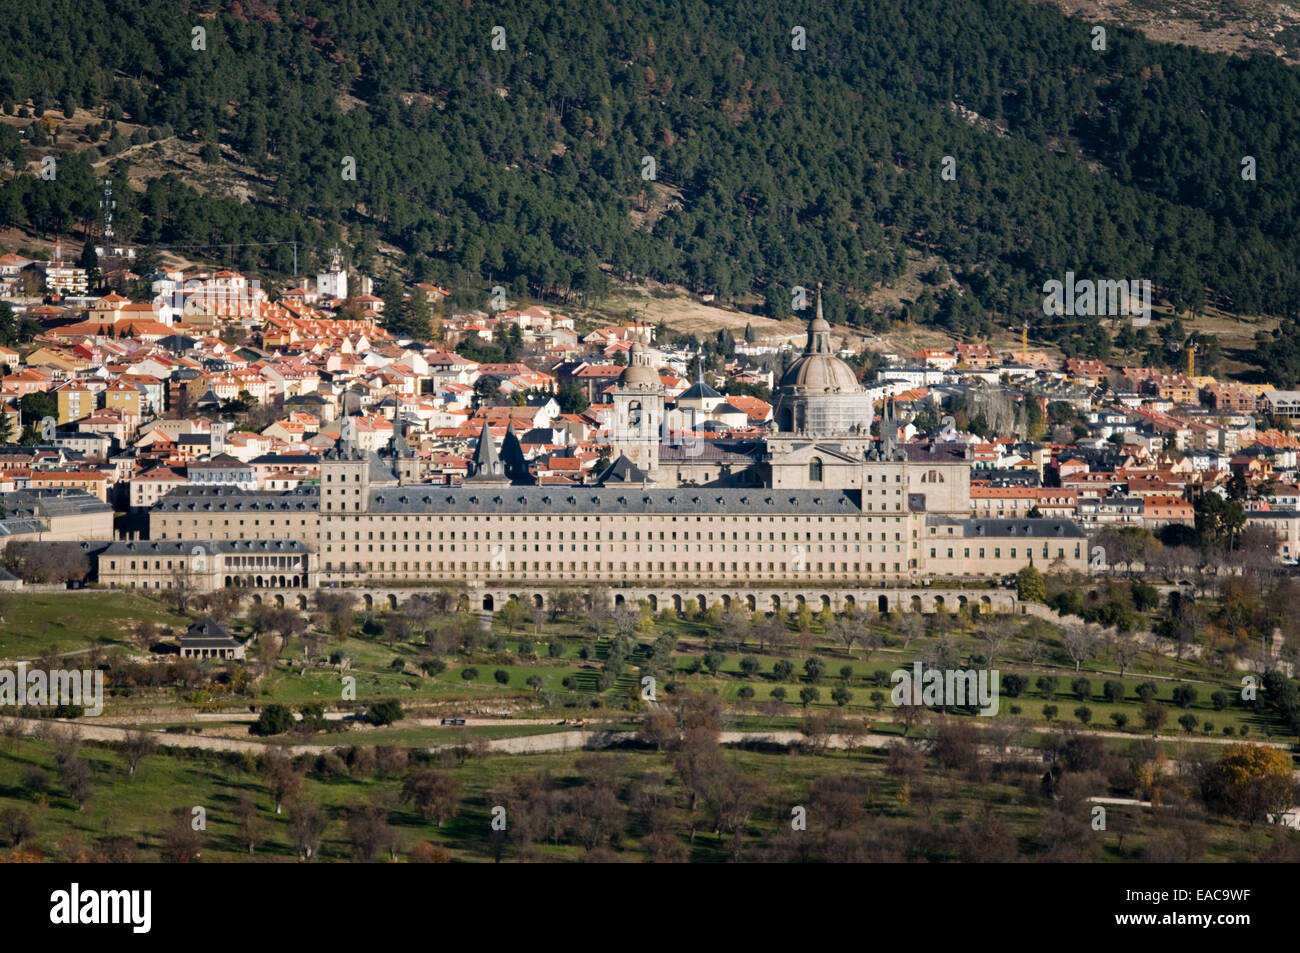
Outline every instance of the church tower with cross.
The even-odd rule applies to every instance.
[[[660,445],[665,416],[665,396],[663,384],[639,340],[631,345],[628,365],[617,382],[612,397],[614,416],[610,437],[612,448],[611,459],[615,461],[622,456],[657,480],[660,464]]]

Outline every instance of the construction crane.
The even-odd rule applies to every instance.
[[[1198,348],[1197,342],[1192,338],[1186,346],[1187,362],[1187,376],[1190,382],[1195,376],[1195,355]]]
[[[1097,323],[1096,319],[1088,319],[1086,320],[1062,323],[1054,323],[1045,327],[1046,330],[1053,330],[1063,328],[1090,326]],[[1022,324],[1021,331],[1021,365],[1027,363],[1027,353],[1030,327],[1027,321]]]

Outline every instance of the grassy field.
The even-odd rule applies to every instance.
[[[833,843],[842,808],[818,793],[815,786],[829,777],[858,791],[862,802],[847,812],[873,831],[860,850],[881,852],[881,859],[970,860],[981,851],[976,835],[995,838],[1003,849],[1032,857],[1050,849],[1050,805],[1038,795],[1034,769],[973,781],[941,776],[930,769],[908,779],[891,776],[882,752],[833,753],[819,756],[730,750],[723,760],[744,779],[753,798],[737,846],[729,833],[716,831],[709,807],[688,811],[669,756],[655,751],[574,752],[451,761],[441,768],[459,783],[459,811],[442,825],[423,819],[402,797],[397,777],[354,776],[341,767],[311,766],[296,797],[319,805],[326,819],[317,859],[343,861],[354,856],[346,822],[350,807],[378,804],[397,838],[399,859],[408,859],[416,845],[427,841],[443,848],[451,861],[478,862],[494,859],[491,817],[500,793],[511,780],[544,774],[556,790],[570,793],[593,782],[593,772],[621,797],[637,779],[664,779],[677,805],[670,823],[680,832],[683,859],[706,862],[738,857],[763,860],[769,850],[789,849],[791,808],[808,809],[807,837],[820,844]],[[37,831],[29,844],[51,859],[92,852],[109,837],[129,839],[143,859],[158,859],[174,809],[190,819],[196,806],[206,811],[206,830],[200,832],[202,861],[248,860],[247,847],[240,842],[237,806],[244,797],[255,803],[261,832],[254,860],[296,861],[289,811],[276,815],[272,793],[250,760],[202,755],[187,758],[155,756],[144,761],[132,779],[119,753],[91,747],[83,751],[93,767],[93,794],[83,811],[60,788],[50,743],[25,739],[0,748],[0,814],[17,809],[30,815]],[[1171,816],[1118,805],[1109,809],[1108,831],[1095,833],[1084,850],[1090,860],[1130,861],[1144,858],[1152,841],[1179,830]],[[1199,834],[1201,857],[1220,861],[1257,859],[1278,832],[1209,820]],[[531,848],[509,839],[502,850],[504,860],[524,854],[535,859],[574,860],[589,852],[580,821],[569,818]],[[644,826],[630,800],[607,835],[598,839],[601,859],[617,861],[645,860]],[[36,767],[52,780],[49,792],[34,798],[23,790],[21,778]],[[943,836],[921,836],[921,829],[932,829]]]
[[[583,619],[563,619],[509,633],[499,624],[465,649],[440,654],[445,670],[427,675],[419,666],[435,655],[420,634],[390,644],[359,616],[347,636],[320,644],[304,667],[302,639],[289,639],[270,668],[259,658],[265,634],[251,643],[247,665],[212,664],[188,687],[137,681],[111,699],[108,711],[152,730],[201,727],[199,735],[249,739],[247,721],[219,718],[195,724],[180,716],[197,710],[249,714],[272,702],[354,713],[383,698],[399,699],[406,716],[388,727],[256,739],[266,752],[282,742],[354,749],[300,758],[298,800],[319,806],[326,820],[318,860],[353,859],[349,819],[360,805],[377,806],[403,860],[421,853],[461,863],[502,859],[639,861],[646,859],[862,859],[873,860],[1072,859],[1130,861],[1161,858],[1236,861],[1289,849],[1287,835],[1163,808],[1110,805],[1108,832],[1077,831],[1088,810],[1045,795],[1040,759],[987,749],[966,768],[947,766],[931,746],[942,724],[990,728],[1000,720],[930,713],[909,729],[890,701],[890,671],[939,655],[966,666],[987,649],[975,620],[958,615],[929,617],[925,629],[904,633],[904,617],[868,617],[872,647],[835,645],[821,619],[788,620],[787,643],[778,650],[727,644],[720,612],[686,618],[659,615],[635,637],[617,681],[602,691],[598,680],[618,641],[609,629],[597,637]],[[1081,666],[1091,685],[1084,703],[1073,694],[1074,665],[1064,655],[1058,630],[1043,620],[1016,618],[992,668],[1028,679],[1020,697],[1000,696],[999,717],[1014,720],[1016,744],[1033,748],[1057,745],[1059,731],[1116,732],[1109,714],[1123,711],[1129,724],[1119,736],[1093,739],[1106,753],[1105,769],[1080,775],[1090,797],[1123,794],[1159,754],[1171,780],[1160,797],[1182,805],[1194,797],[1196,763],[1222,756],[1223,744],[1207,744],[1201,723],[1213,722],[1213,741],[1240,739],[1290,742],[1274,705],[1241,706],[1239,670],[1145,651],[1121,680],[1112,646],[1104,645]],[[254,859],[293,862],[299,858],[288,811],[278,815],[255,755],[223,755],[192,747],[153,754],[131,778],[121,752],[86,742],[93,793],[80,811],[56,766],[53,741],[0,737],[0,851],[18,814],[35,826],[34,844],[44,857],[116,856],[124,837],[145,860],[163,857],[173,809],[205,808],[202,859],[233,862],[249,856],[238,840],[237,804],[251,797],[264,832]],[[875,735],[906,740],[914,762],[883,748],[815,751],[768,744],[722,748],[712,781],[692,793],[680,753],[640,747],[487,756],[470,741],[538,737],[574,728],[559,721],[585,718],[587,728],[635,729],[651,707],[671,713],[675,697],[716,692],[724,705],[718,728],[741,733],[800,732],[810,714],[841,714]],[[89,596],[25,595],[15,600],[4,631],[27,655],[107,645],[105,664],[120,665],[126,636],[144,619],[177,632],[187,621],[159,603],[123,592]],[[543,834],[493,835],[489,820],[505,789],[538,776],[555,806]],[[403,781],[425,766],[456,781],[456,813],[439,827],[402,799]],[[1142,722],[1137,686],[1153,681],[1167,719],[1155,747]],[[640,681],[660,637],[675,644],[657,678],[657,706],[640,700]],[[417,724],[414,719],[474,713],[506,716],[498,723],[457,728]],[[804,708],[798,694],[810,685],[803,663],[815,655],[825,666],[815,685],[821,697]],[[794,806],[810,809],[806,843],[794,836],[789,820]],[[1195,687],[1198,696],[1185,710],[1172,700],[1176,685]],[[1102,694],[1106,679],[1124,683],[1123,700],[1111,704]],[[401,755],[411,766],[376,771],[373,763]],[[1082,703],[1092,710],[1091,724],[1084,730],[1073,714]],[[356,699],[342,698],[343,675],[356,678]],[[1187,712],[1199,719],[1190,735],[1176,723]],[[1050,696],[1034,684],[1043,675],[1058,679]],[[31,793],[34,768],[45,778],[45,793]],[[1233,698],[1225,711],[1214,710],[1216,690]],[[785,705],[766,706],[776,688],[785,689]],[[347,671],[328,660],[340,652],[350,659]],[[236,619],[235,632],[249,637],[249,620]],[[741,671],[745,656],[757,658],[756,672]],[[837,687],[849,692],[842,706],[831,698]],[[1045,705],[1057,706],[1054,722],[1043,717]],[[778,679],[778,664],[794,671]]]
[[[73,652],[103,646],[126,643],[139,623],[149,621],[162,628],[183,629],[189,620],[175,614],[160,602],[129,592],[80,591],[51,593],[25,593],[15,595],[0,627],[0,659],[32,659],[44,652]]]
[[[274,702],[295,707],[316,703],[337,711],[362,711],[372,701],[394,697],[413,715],[490,713],[561,719],[588,715],[638,718],[647,708],[640,698],[640,684],[654,639],[666,636],[676,640],[670,667],[659,674],[658,697],[668,700],[674,690],[715,691],[735,713],[753,712],[781,688],[791,715],[830,710],[883,727],[895,716],[888,673],[924,657],[942,640],[952,658],[965,660],[985,650],[972,621],[958,616],[933,617],[928,632],[905,643],[898,629],[900,617],[869,616],[869,628],[878,643],[871,651],[828,643],[823,621],[816,617],[781,650],[759,652],[756,645],[715,652],[716,673],[701,667],[701,659],[722,633],[717,613],[684,618],[657,615],[652,630],[642,635],[614,687],[601,691],[597,683],[614,642],[609,633],[597,639],[580,620],[548,621],[537,630],[506,632],[499,624],[488,636],[497,642],[443,658],[446,670],[430,676],[419,668],[430,655],[419,636],[394,643],[361,634],[360,622],[345,638],[325,643],[312,664],[304,666],[298,638],[281,647],[278,664],[237,693],[219,679],[189,690],[139,685],[111,696],[106,713],[125,717],[174,709],[249,711]],[[1088,706],[1093,730],[1115,731],[1111,713],[1124,713],[1127,733],[1145,735],[1136,686],[1152,680],[1166,709],[1165,736],[1184,735],[1177,719],[1187,713],[1198,719],[1193,738],[1239,738],[1244,726],[1247,738],[1288,740],[1275,711],[1267,705],[1248,708],[1238,703],[1241,673],[1145,651],[1132,661],[1123,680],[1109,648],[1084,663],[1081,674],[1091,682],[1090,696],[1082,702],[1072,693],[1073,667],[1062,655],[1053,625],[1030,618],[1006,644],[996,665],[1004,677],[1015,672],[1027,678],[1030,687],[1017,699],[1001,694],[999,713],[1047,728],[1043,706],[1055,705],[1057,722],[1074,723],[1076,707]],[[16,597],[0,632],[0,656],[33,658],[43,651],[67,652],[107,646],[108,653],[127,651],[122,644],[142,620],[178,633],[188,621],[162,603],[132,593],[98,592],[73,594],[26,594]],[[803,662],[815,654],[825,664],[816,686],[819,697],[804,707],[799,693],[810,684]],[[1181,683],[1196,689],[1197,698],[1186,710],[1172,703],[1173,690]],[[1124,681],[1124,700],[1112,704],[1101,695],[1106,680]],[[1034,686],[1042,674],[1057,678],[1057,690],[1048,698]],[[1234,701],[1220,712],[1211,703],[1214,692],[1227,693]],[[746,677],[740,664],[747,655],[757,659],[758,671]],[[355,699],[344,699],[344,675],[355,679]],[[1029,665],[1024,654],[1030,641],[1038,641],[1037,659]],[[779,663],[793,667],[791,676],[777,680],[773,670]],[[340,652],[350,660],[346,671],[327,660]],[[234,620],[236,634],[249,636],[247,620]],[[831,695],[838,689],[849,693],[842,706]],[[547,648],[554,642],[560,653],[552,658]],[[534,654],[521,658],[524,641]]]

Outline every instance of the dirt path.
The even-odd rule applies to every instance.
[[[634,737],[635,731],[575,730],[509,738],[485,739],[489,751],[506,754],[541,753],[582,749],[592,743],[599,747]],[[273,747],[279,747],[294,756],[340,750],[354,746],[355,740],[341,740],[336,743],[279,744],[248,739],[187,734],[173,734],[151,731],[160,747],[260,754]],[[24,735],[32,735],[44,729],[69,732],[86,741],[121,743],[132,733],[132,729],[85,720],[37,719],[9,719],[17,724]],[[762,742],[785,745],[806,741],[807,737],[800,731],[786,730],[730,731],[720,732],[720,743]],[[467,719],[467,726],[555,724],[550,719],[507,721],[497,719]],[[859,747],[880,748],[900,739],[897,735],[867,733],[857,743]],[[1233,739],[1207,738],[1187,738],[1188,743],[1225,745],[1235,743]],[[1108,731],[1089,733],[1102,737],[1133,740],[1145,736]],[[831,735],[826,744],[829,749],[844,749],[847,739],[841,735]],[[460,747],[459,740],[443,744],[419,746],[430,752]],[[1037,761],[1042,755],[1035,749],[1018,749],[1017,757]],[[1260,740],[1251,743],[1286,750],[1293,747],[1289,744]],[[414,721],[432,723],[432,719]],[[1177,738],[1161,738],[1170,742]]]

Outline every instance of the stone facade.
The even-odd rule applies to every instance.
[[[767,589],[818,587],[840,590],[918,585],[933,579],[991,579],[1033,563],[1046,570],[1085,570],[1088,551],[1083,533],[1070,519],[971,519],[970,461],[964,447],[897,446],[888,404],[879,440],[871,437],[872,405],[852,370],[831,351],[829,330],[818,309],[803,356],[783,378],[777,397],[800,408],[789,425],[749,441],[660,442],[665,400],[659,376],[637,344],[615,389],[611,438],[616,458],[596,486],[532,486],[511,432],[498,455],[485,425],[468,479],[458,488],[414,483],[402,445],[388,458],[347,445],[322,459],[319,486],[274,493],[191,487],[175,490],[150,510],[150,536],[159,541],[250,540],[294,542],[316,555],[319,584],[341,586],[550,588],[608,586],[636,592],[679,592],[676,587]]]

